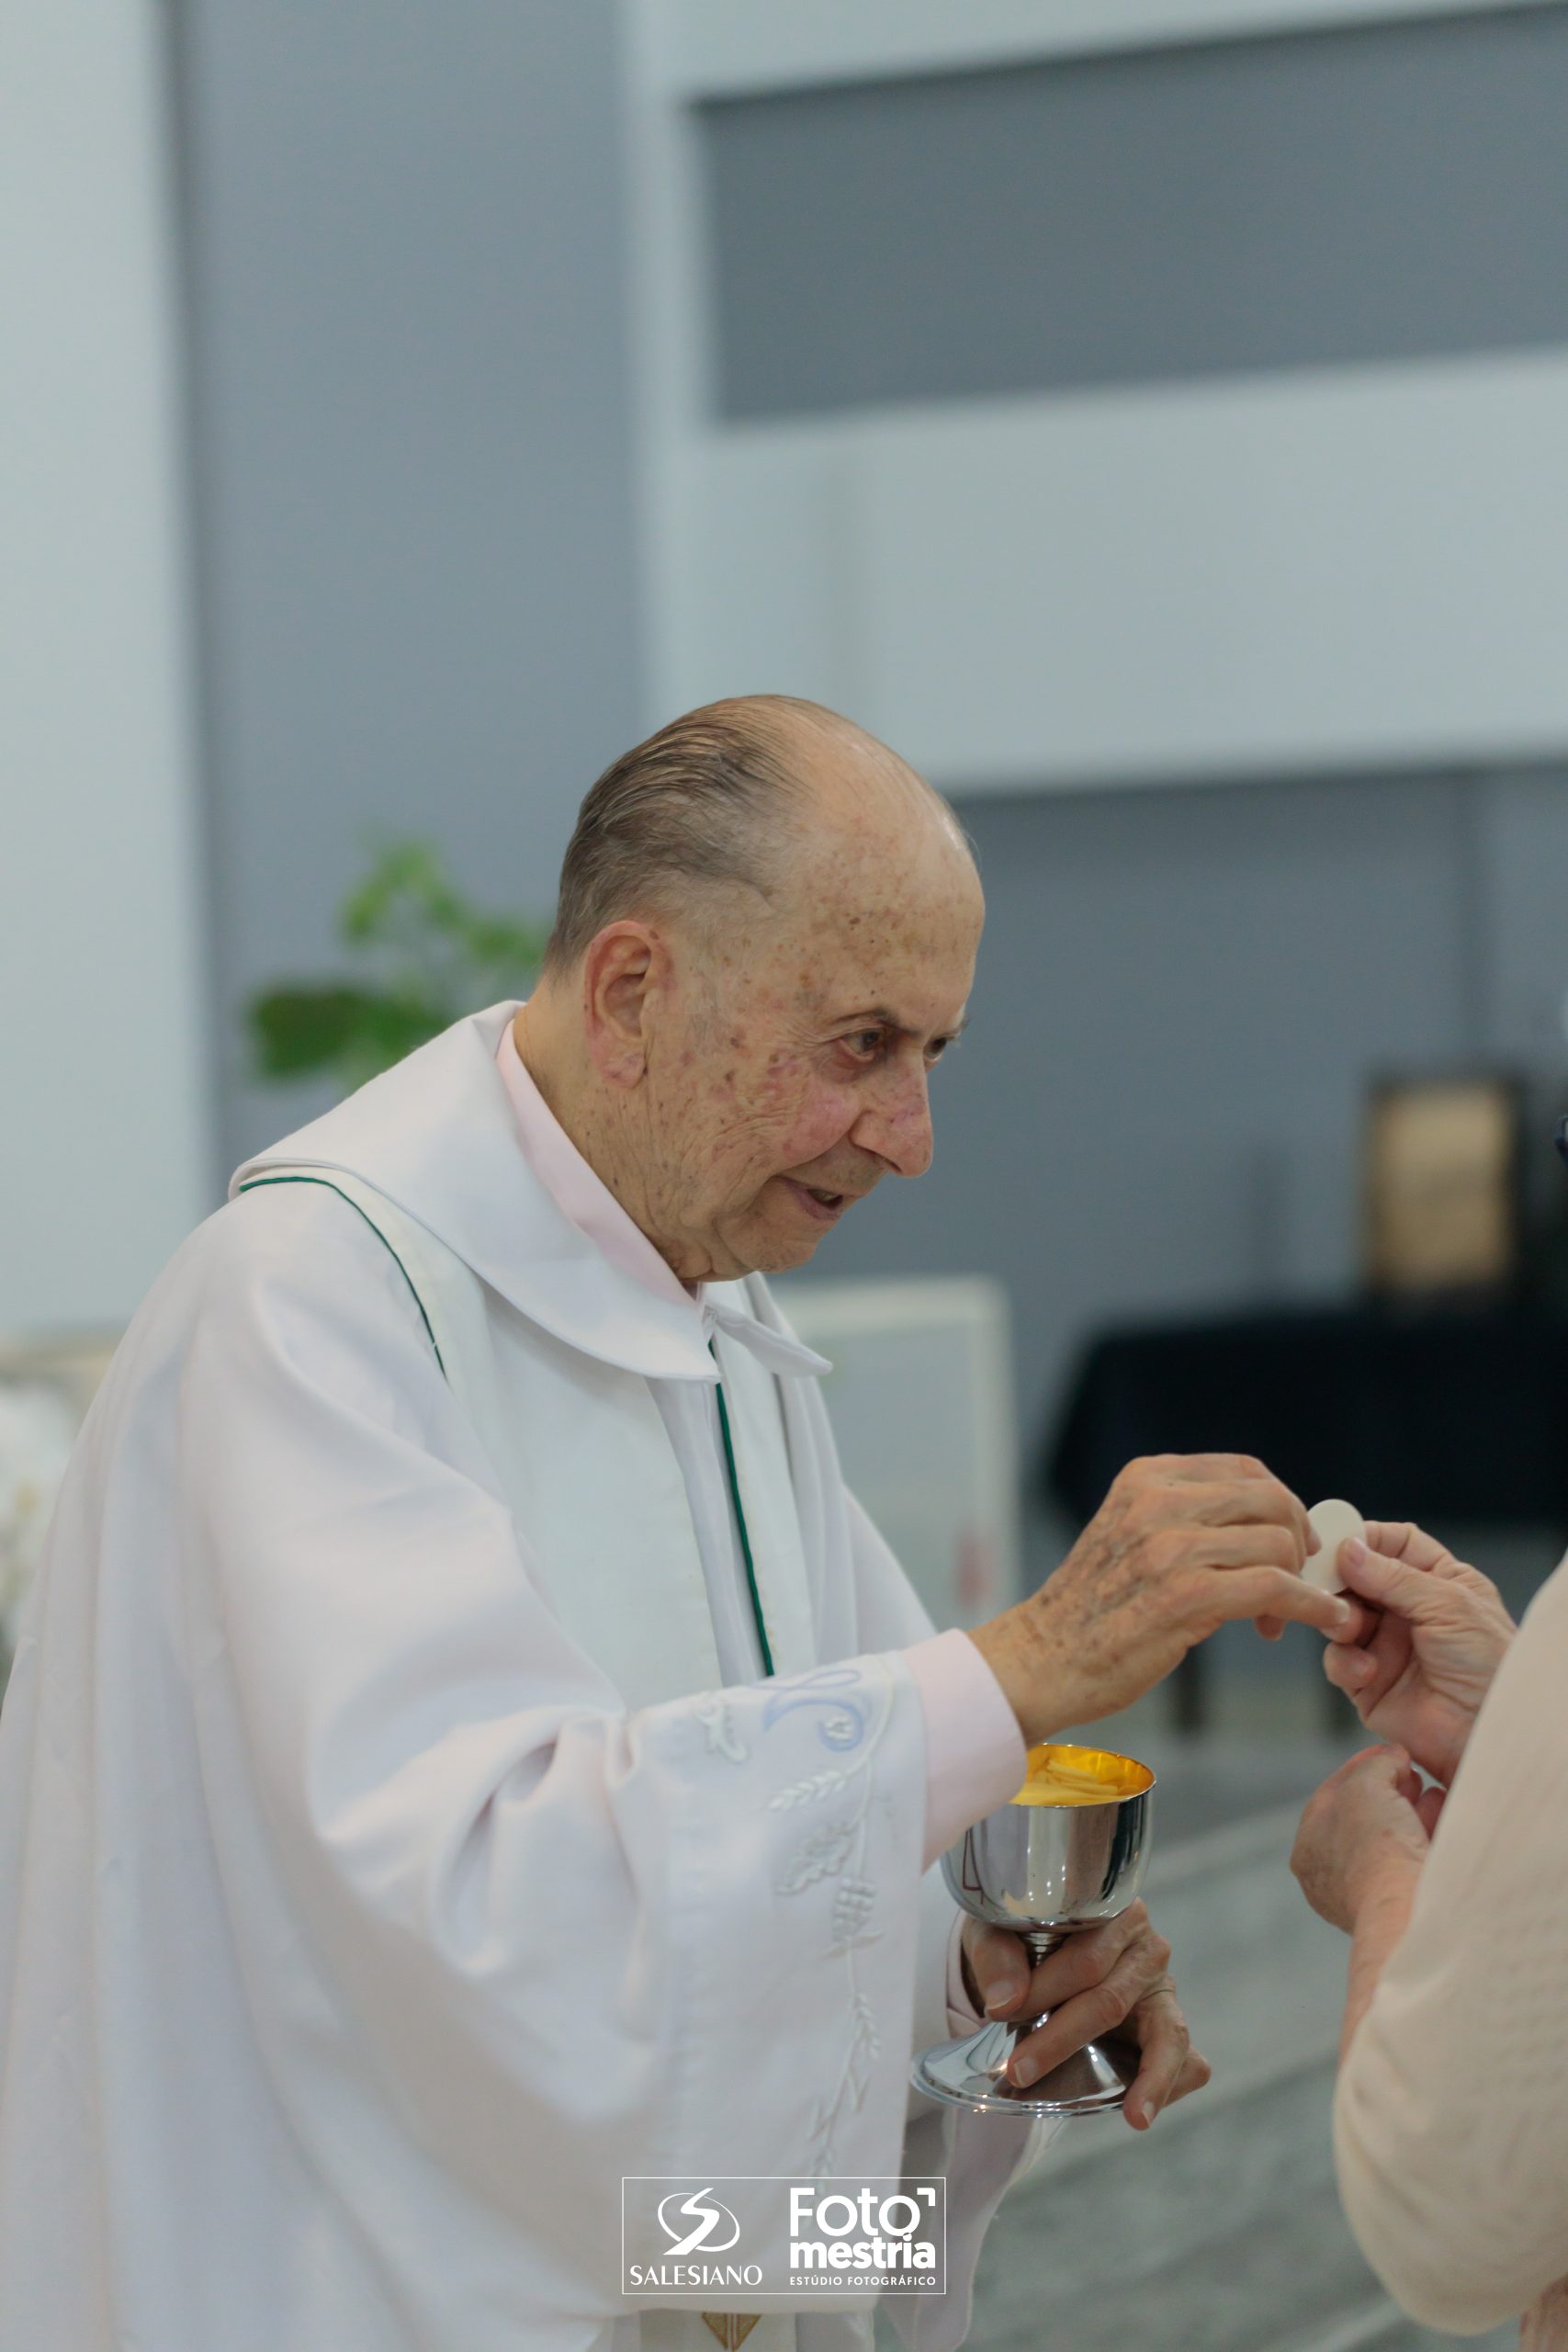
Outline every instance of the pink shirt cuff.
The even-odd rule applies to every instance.
[[[1027,1749],[1013,1710],[977,1647],[961,1629],[950,1629],[908,1647],[902,1654],[920,1696],[924,1716],[927,1765],[923,1870],[929,1869],[974,1822],[1007,1801],[1021,1788],[1027,1772]]]

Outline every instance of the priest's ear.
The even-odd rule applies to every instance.
[[[630,1088],[640,1082],[648,1065],[653,1024],[669,996],[671,975],[669,945],[657,927],[634,918],[609,924],[595,935],[584,954],[581,975],[581,998],[586,1047],[599,1076],[611,1084]]]

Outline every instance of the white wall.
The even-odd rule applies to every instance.
[[[689,619],[665,685],[671,710],[733,689],[777,683],[852,711],[950,792],[1529,762],[1568,751],[1568,665],[1561,659],[1568,590],[1568,357],[1553,351],[999,401],[976,401],[713,430],[687,461]]]
[[[1056,55],[1308,29],[1353,22],[1546,5],[1553,0],[766,0],[766,5],[738,5],[738,0],[637,0],[652,16],[656,39],[650,59],[659,85],[672,95],[713,96],[858,78],[1017,63]]]
[[[649,679],[648,724],[716,695],[772,688],[810,695],[853,713],[953,793],[1512,764],[1568,755],[1568,672],[1557,654],[1568,609],[1568,360],[1561,348],[1308,367],[1005,399],[914,400],[750,424],[719,416],[707,214],[694,102],[705,97],[1235,35],[1257,36],[1454,13],[1449,0],[784,0],[755,11],[712,0],[628,0]]]
[[[101,1324],[127,1316],[164,1256],[207,1205],[207,1109],[198,995],[190,670],[182,557],[168,150],[155,0],[0,0],[0,151],[8,197],[0,218],[0,1330]]]

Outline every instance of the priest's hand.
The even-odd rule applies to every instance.
[[[1482,1702],[1517,1629],[1495,1585],[1478,1570],[1458,1560],[1435,1538],[1409,1522],[1368,1522],[1366,1542],[1343,1545],[1338,1567],[1359,1606],[1359,1621],[1348,1640],[1329,1645],[1323,1660],[1326,1678],[1351,1699],[1364,1725],[1380,1738],[1401,1745],[1422,1769],[1446,1786],[1451,1782]]]
[[[964,1983],[974,2007],[991,2018],[1032,2018],[1049,2009],[1049,2018],[1020,2041],[1008,2073],[1021,2086],[1035,2080],[1092,2040],[1108,2035],[1137,2043],[1142,2060],[1122,2111],[1133,2129],[1146,2130],[1161,2109],[1207,2084],[1212,2069],[1191,2045],[1168,1971],[1170,1946],[1153,1929],[1145,1903],[1140,1901],[1096,1928],[1073,1934],[1030,1973],[1027,1951],[1020,1935],[970,1917],[963,1924],[960,1947]]]
[[[1029,1746],[1128,1706],[1166,1676],[1189,1649],[1229,1621],[1246,1618],[1303,1622],[1342,1639],[1356,1616],[1351,1606],[1303,1581],[1299,1570],[1318,1542],[1301,1501],[1257,1460],[1243,1454],[1157,1455],[1128,1464],[1063,1564],[1033,1595],[969,1633],[999,1680]]]

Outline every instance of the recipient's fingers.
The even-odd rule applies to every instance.
[[[1433,1836],[1447,1798],[1447,1791],[1438,1785],[1423,1790],[1415,1800],[1415,1808],[1429,1838]]]
[[[1323,1658],[1324,1671],[1328,1681],[1363,1708],[1374,1706],[1395,1677],[1392,1671],[1380,1672],[1376,1659],[1367,1649],[1341,1647],[1331,1641],[1325,1650]]]
[[[1427,1570],[1390,1557],[1358,1542],[1347,1542],[1340,1550],[1339,1570],[1350,1590],[1379,1608],[1415,1622],[1448,1616],[1453,1607],[1450,1586]]]
[[[1371,1643],[1383,1621],[1382,1612],[1361,1600],[1354,1592],[1348,1590],[1340,1596],[1347,1603],[1349,1612],[1344,1627],[1330,1637],[1335,1641],[1348,1645]]]
[[[1427,1572],[1450,1555],[1438,1540],[1413,1522],[1387,1522],[1367,1521],[1365,1542],[1372,1551],[1386,1557],[1404,1561],[1408,1566]]]

